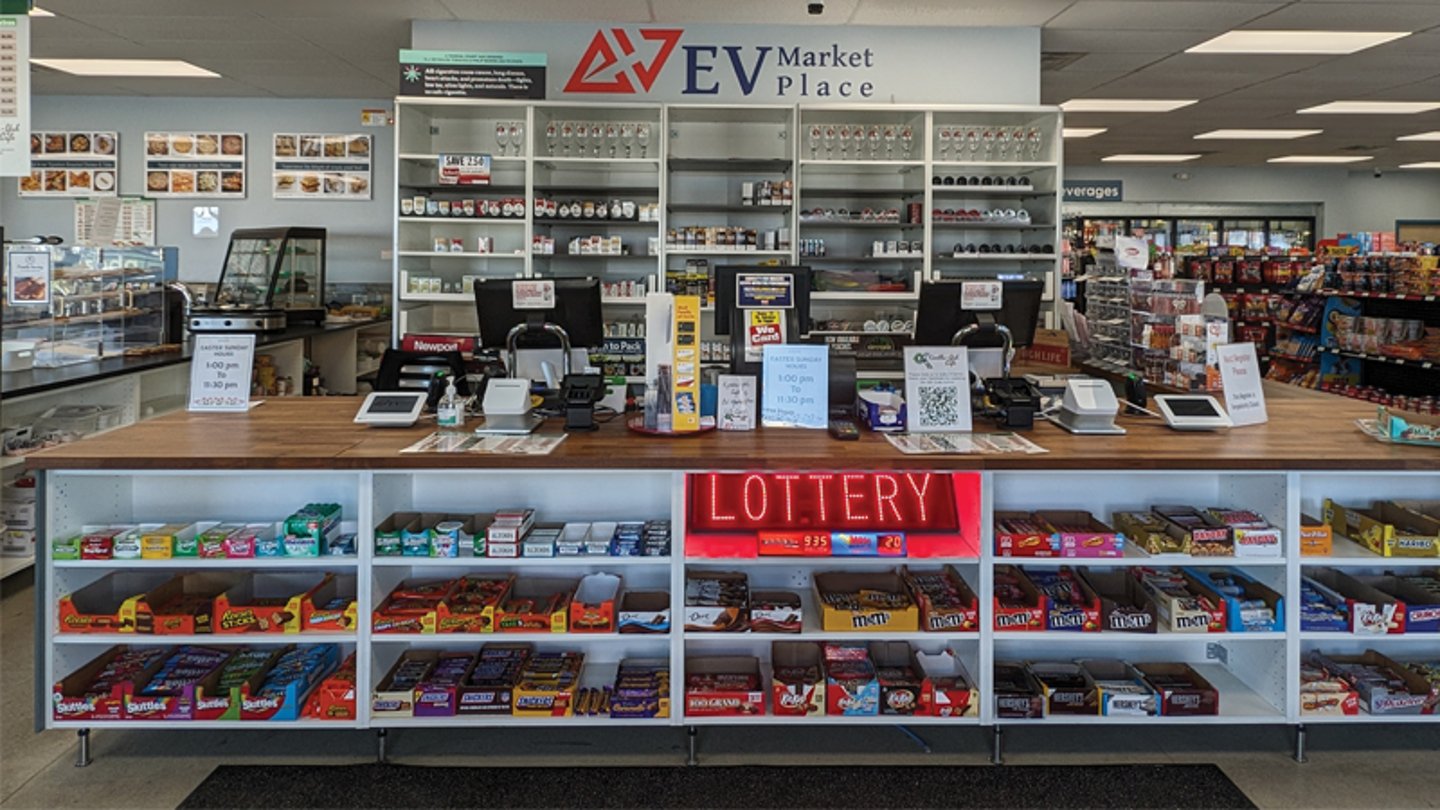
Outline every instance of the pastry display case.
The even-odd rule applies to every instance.
[[[322,228],[294,227],[239,229],[232,232],[214,301],[208,306],[192,309],[189,318],[190,330],[201,332],[234,331],[278,331],[293,323],[306,322],[323,323],[325,318],[324,292],[326,257],[326,230]]]
[[[3,311],[3,338],[6,372],[33,367],[57,367],[95,360],[103,356],[151,353],[180,338],[167,328],[166,285],[175,280],[178,270],[178,249],[142,247],[104,248],[12,245],[5,249],[6,294]],[[11,256],[22,252],[30,254],[48,251],[51,267],[48,289],[11,295]],[[25,279],[29,289],[44,281],[38,276]]]

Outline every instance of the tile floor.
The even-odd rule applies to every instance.
[[[0,808],[173,808],[217,765],[225,763],[359,763],[374,758],[374,738],[370,732],[238,730],[234,732],[95,731],[92,738],[93,765],[75,769],[75,739],[69,732],[33,732],[33,589],[29,572],[0,582]],[[1286,729],[1019,729],[1006,732],[1008,764],[1164,762],[1216,762],[1261,808],[1440,808],[1440,724],[1432,728],[1316,728],[1310,735],[1310,763],[1301,766],[1290,759],[1290,735]],[[684,760],[683,731],[521,730],[487,733],[452,730],[391,732],[389,745],[392,761],[409,764],[602,765],[672,765]],[[988,762],[988,738],[977,729],[926,728],[922,729],[934,752],[926,755],[899,731],[869,729],[854,735],[814,729],[717,729],[701,731],[701,764],[982,764]]]

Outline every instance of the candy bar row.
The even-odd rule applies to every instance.
[[[859,717],[884,715],[950,717],[974,716],[978,708],[978,689],[961,662],[949,648],[932,654],[914,649],[906,642],[832,643],[779,641],[771,643],[771,668],[768,694],[761,673],[761,660],[753,656],[688,656],[685,665],[685,713],[687,717],[755,716],[798,717],[838,716]]]
[[[1376,554],[1385,557],[1440,557],[1440,501],[1408,501],[1388,500],[1374,501],[1369,508],[1347,507],[1326,498],[1323,503],[1323,516],[1333,533],[1347,536]]]
[[[353,652],[342,664],[336,644],[257,648],[194,646],[150,648],[114,646],[53,685],[52,709],[55,720],[97,722],[123,720],[203,721],[236,721],[355,720],[355,656]]]
[[[1389,573],[1377,575],[1352,574],[1329,568],[1305,568],[1300,585],[1300,619],[1302,631],[1375,634],[1440,633],[1440,571],[1432,570],[1401,574]]]
[[[372,633],[385,634],[501,633],[668,633],[670,628],[670,595],[662,591],[628,591],[621,595],[622,578],[616,574],[594,573],[578,579],[559,577],[519,577],[512,575],[470,576],[453,579],[404,581],[390,592],[372,614]]]
[[[128,571],[109,574],[60,598],[57,609],[59,633],[131,633],[148,635],[239,634],[248,633],[354,633],[357,625],[356,576],[347,574],[270,572],[250,574],[216,571],[173,575]]]
[[[373,718],[416,717],[494,716],[539,717],[604,716],[614,718],[666,718],[670,716],[669,662],[665,658],[634,658],[621,661],[613,680],[595,687],[581,687],[586,654],[574,651],[552,652],[537,651],[529,644],[491,644],[474,651],[405,650],[376,686],[371,697],[371,713]]]
[[[1440,660],[1415,661],[1400,663],[1374,650],[1367,650],[1359,655],[1341,655],[1312,651],[1305,658],[1300,671],[1300,712],[1306,715],[1429,715],[1440,713]]]
[[[1092,715],[1130,718],[1217,715],[1220,711],[1220,692],[1189,664],[1174,662],[1129,663],[1112,659],[1071,661],[996,661],[994,668],[995,717],[1009,719],[1035,719],[1056,716]]]
[[[463,514],[395,512],[375,528],[375,555],[383,557],[479,557],[502,558],[537,557],[669,557],[671,544],[671,525],[669,520],[602,522],[537,523],[534,508],[501,509],[493,514]]]
[[[1031,512],[999,511],[995,513],[996,555],[1004,557],[1124,557],[1127,544],[1151,555],[1169,553],[1209,557],[1231,556],[1277,558],[1282,556],[1281,532],[1260,514],[1249,510],[1224,508],[1198,509],[1186,506],[1156,505],[1145,511],[1120,511],[1112,514],[1113,527],[1098,520],[1090,512],[1075,510],[1054,510]]]
[[[51,543],[51,557],[57,560],[166,560],[176,558],[226,558],[348,556],[356,555],[354,534],[340,534],[341,506],[333,503],[311,503],[301,508],[279,523],[236,523],[211,520],[188,523],[142,523],[131,525],[83,526],[78,534],[65,535]]]

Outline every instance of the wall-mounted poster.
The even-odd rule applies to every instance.
[[[372,136],[363,134],[333,134],[276,133],[273,139],[273,195],[279,199],[371,200]]]
[[[29,147],[31,159],[31,172],[19,180],[19,194],[23,197],[57,196],[62,197],[101,197],[116,196],[118,189],[118,136],[116,132],[72,131],[30,132]]]
[[[163,198],[244,198],[246,194],[246,135],[239,133],[196,133],[146,132],[145,187],[147,196]]]

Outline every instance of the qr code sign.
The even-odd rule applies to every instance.
[[[955,385],[922,385],[917,386],[915,401],[917,423],[922,426],[940,426],[955,425],[961,422],[961,389]]]

